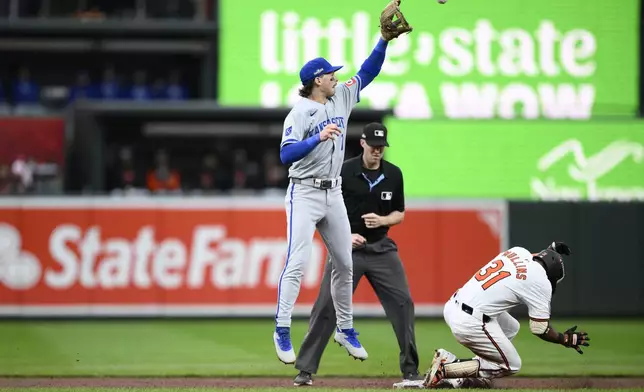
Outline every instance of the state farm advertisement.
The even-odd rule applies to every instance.
[[[183,316],[274,316],[277,297],[277,286],[287,253],[286,218],[283,199],[272,202],[234,199],[200,200],[187,199],[151,200],[61,198],[5,199],[0,201],[0,316],[73,316],[148,315]],[[426,204],[409,206],[404,222],[390,230],[392,238],[397,242],[407,275],[418,315],[438,315],[450,295],[483,264],[496,255],[504,244],[505,205],[501,204]],[[294,315],[307,315],[317,295],[326,256],[324,244],[316,233],[309,263],[305,272]],[[354,297],[355,315],[382,315],[382,309],[368,281],[363,278]]]

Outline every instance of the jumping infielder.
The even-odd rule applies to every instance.
[[[444,306],[444,318],[458,342],[471,350],[476,356],[472,359],[457,359],[455,355],[444,349],[436,350],[432,364],[423,381],[396,383],[394,387],[445,388],[491,388],[491,379],[514,375],[521,369],[521,358],[511,342],[518,332],[520,325],[507,311],[520,304],[527,304],[531,332],[546,341],[573,348],[582,354],[581,346],[589,346],[588,333],[575,331],[576,325],[562,333],[557,332],[550,323],[551,300],[557,285],[565,276],[562,254],[569,255],[571,250],[565,243],[554,242],[536,255],[521,247],[514,247],[500,254],[482,268],[461,288],[451,298]]]
[[[335,73],[343,66],[333,66],[324,58],[316,58],[308,62],[301,68],[300,75],[302,86],[299,93],[303,98],[294,106],[285,119],[279,155],[284,164],[292,164],[289,170],[290,183],[285,197],[287,220],[287,258],[278,285],[278,299],[275,330],[273,337],[278,359],[287,364],[292,364],[297,360],[291,341],[290,331],[292,311],[299,293],[304,266],[310,257],[313,237],[316,227],[319,232],[333,261],[331,276],[331,294],[337,317],[337,326],[334,338],[336,342],[345,347],[351,356],[363,360],[367,358],[368,354],[357,338],[358,334],[353,327],[352,291],[353,287],[352,236],[341,189],[341,168],[344,161],[347,123],[354,106],[360,101],[360,91],[370,84],[379,73],[385,58],[388,41],[411,29],[397,23],[384,23],[381,29],[381,38],[356,75],[347,82],[339,85]],[[390,3],[383,12],[381,20],[390,21],[398,11],[399,0]]]

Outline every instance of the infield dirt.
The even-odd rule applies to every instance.
[[[232,378],[171,377],[139,378],[102,377],[82,377],[77,378],[47,377],[36,378],[28,377],[6,377],[0,379],[0,388],[43,387],[73,387],[158,388],[168,387],[177,388],[251,388],[256,389],[289,387],[293,386],[291,378],[246,377]],[[627,388],[644,388],[644,378],[577,377],[567,378],[542,378],[511,377],[497,380],[494,385],[497,388],[526,389],[570,389],[591,388],[604,389]],[[375,388],[391,389],[393,383],[401,380],[389,378],[357,378],[335,377],[314,378],[314,386],[325,388]]]

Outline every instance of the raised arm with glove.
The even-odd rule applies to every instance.
[[[411,32],[414,29],[409,25],[400,9],[401,0],[392,0],[381,13],[380,20],[380,24],[381,34],[384,40],[389,41],[405,33]],[[398,18],[394,22],[394,16]]]

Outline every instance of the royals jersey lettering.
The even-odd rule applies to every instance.
[[[300,160],[292,164],[289,170],[289,178],[336,178],[340,176],[341,168],[344,160],[346,140],[345,136],[347,124],[352,110],[359,101],[360,83],[360,76],[354,76],[348,83],[338,83],[335,95],[328,99],[327,104],[322,104],[309,99],[302,99],[296,103],[287,116],[284,123],[283,134],[280,146],[300,141],[318,134],[329,124],[336,124],[342,133],[336,140],[329,140],[319,143],[310,153]]]
[[[520,247],[514,247],[501,253],[475,273],[472,277],[458,292],[458,297],[460,301],[489,316],[493,317],[510,310],[520,304],[525,304],[528,308],[529,316],[536,319],[550,319],[550,305],[552,294],[552,288],[544,268],[532,259],[532,255],[527,249]]]

